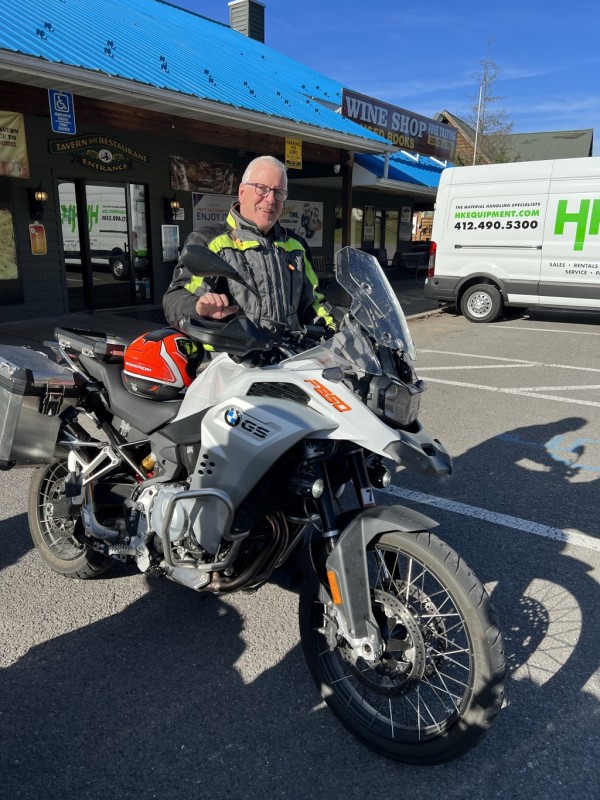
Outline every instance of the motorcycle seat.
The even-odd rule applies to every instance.
[[[166,400],[158,401],[134,395],[124,387],[121,376],[122,364],[116,363],[106,363],[92,357],[80,355],[79,360],[86,371],[94,378],[104,385],[108,393],[111,410],[116,416],[128,422],[135,428],[143,433],[149,435],[169,422],[178,414],[182,400]]]

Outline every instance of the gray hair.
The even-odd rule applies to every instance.
[[[241,180],[241,183],[246,183],[250,182],[253,170],[262,163],[272,166],[279,170],[284,180],[284,188],[287,188],[287,174],[285,165],[275,157],[266,155],[257,157],[250,162],[246,168]]]

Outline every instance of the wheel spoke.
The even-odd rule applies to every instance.
[[[59,558],[66,561],[76,559],[83,550],[83,546],[73,535],[76,523],[74,518],[67,514],[64,516],[56,514],[56,510],[67,510],[64,492],[64,485],[68,472],[68,468],[65,462],[58,462],[46,475],[40,489],[37,511],[41,535],[45,540],[50,551]]]
[[[440,677],[440,681],[444,682],[444,679],[451,681],[466,689],[468,688],[469,684],[459,679],[454,676],[436,669],[436,674]],[[444,684],[445,689],[450,695],[451,693],[449,688]]]

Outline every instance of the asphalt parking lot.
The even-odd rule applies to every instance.
[[[599,762],[600,654],[597,624],[600,529],[597,512],[600,471],[600,325],[594,315],[539,311],[526,317],[515,315],[492,325],[475,325],[448,312],[411,320],[410,327],[418,349],[417,372],[428,382],[420,416],[429,432],[441,439],[454,457],[455,474],[443,482],[399,471],[389,491],[377,493],[381,503],[404,503],[438,520],[437,533],[452,545],[486,584],[501,617],[510,669],[508,702],[483,742],[462,760],[435,767],[414,768],[385,761],[355,742],[326,711],[308,675],[298,643],[295,593],[270,585],[255,594],[213,599],[122,566],[96,582],[67,581],[46,569],[31,548],[25,513],[28,470],[3,473],[0,512],[0,754],[6,798],[183,798],[324,797],[335,793],[350,797],[401,795],[542,800],[594,796]]]

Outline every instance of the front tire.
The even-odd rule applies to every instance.
[[[460,305],[462,314],[472,322],[479,323],[488,323],[494,321],[501,313],[503,306],[502,296],[497,288],[490,284],[480,284],[468,288],[464,293],[461,299]]]
[[[112,559],[96,552],[79,541],[74,534],[83,526],[80,515],[69,515],[65,495],[65,481],[68,474],[68,468],[65,460],[57,460],[48,465],[35,470],[29,487],[28,508],[29,527],[33,542],[40,556],[54,571],[67,577],[85,579],[98,577],[114,563]]]
[[[366,746],[392,759],[418,765],[441,763],[464,754],[486,733],[503,702],[505,665],[502,637],[494,608],[481,583],[451,548],[429,532],[409,533],[399,531],[381,535],[371,542],[367,551],[372,608],[385,642],[384,656],[378,664],[369,664],[356,654],[339,633],[325,590],[307,581],[300,598],[300,629],[303,648],[310,671],[331,711]]]

